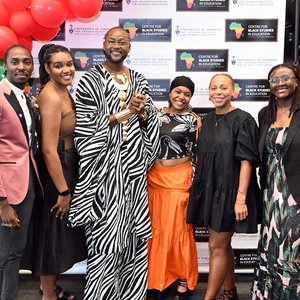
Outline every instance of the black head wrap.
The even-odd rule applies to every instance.
[[[194,83],[189,77],[183,76],[177,76],[171,83],[170,88],[170,92],[175,88],[179,86],[183,86],[189,89],[193,97],[194,90],[194,86],[195,87]]]

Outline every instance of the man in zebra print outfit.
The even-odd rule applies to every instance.
[[[75,145],[80,157],[81,174],[74,193],[69,215],[70,226],[85,225],[86,238],[88,249],[87,274],[84,300],[117,300],[121,299],[139,300],[146,299],[147,279],[147,241],[151,236],[151,229],[148,211],[147,184],[147,174],[159,152],[159,143],[158,124],[150,93],[148,84],[144,76],[133,70],[127,68],[122,64],[130,50],[130,38],[127,32],[122,28],[116,27],[111,29],[106,33],[103,44],[103,50],[107,59],[104,63],[91,68],[81,79],[78,85],[76,96],[76,113],[77,121],[75,131]]]

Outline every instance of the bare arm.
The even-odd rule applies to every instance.
[[[249,185],[251,177],[252,170],[252,166],[250,162],[245,160],[241,162],[241,166],[239,180],[239,184],[234,210],[235,210],[236,218],[237,221],[241,221],[245,219],[248,215],[248,211],[246,203],[246,198]]]
[[[42,146],[43,156],[49,173],[58,191],[61,192],[67,190],[68,188],[63,172],[60,159],[57,151],[57,147],[59,138],[59,132],[61,123],[62,107],[61,100],[59,96],[56,91],[49,88],[45,87],[39,97],[38,102],[40,109],[41,118],[42,126]],[[61,218],[68,213],[69,209],[69,204],[71,199],[71,195],[63,196],[59,195],[56,204],[52,208],[52,210],[56,208],[62,209],[56,212],[56,218],[61,214]]]

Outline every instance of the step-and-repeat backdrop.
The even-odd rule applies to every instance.
[[[131,50],[125,62],[126,66],[144,74],[148,80],[155,103],[159,108],[167,105],[170,80],[181,75],[189,76],[195,83],[196,87],[191,103],[202,117],[213,107],[208,98],[208,87],[211,76],[222,71],[228,73],[235,79],[235,99],[233,105],[249,112],[257,119],[257,113],[265,105],[269,95],[269,87],[267,75],[272,66],[283,62],[286,1],[280,0],[121,0],[104,0],[102,11],[93,18],[64,23],[58,35],[52,42],[70,48],[74,58],[76,69],[76,75],[70,90],[75,98],[77,84],[83,74],[93,66],[105,60],[102,48],[104,34],[112,27],[121,26],[129,32],[132,40]],[[258,235],[235,234],[232,243],[235,251],[237,272],[251,272],[255,257]],[[208,246],[208,232],[203,228],[195,226],[194,230],[197,243],[199,272],[208,272],[209,259]],[[32,51],[35,64],[35,74],[27,88],[29,94],[36,95],[38,79],[38,53],[43,43],[34,41]],[[68,272],[75,273],[85,272],[85,263],[76,266]]]

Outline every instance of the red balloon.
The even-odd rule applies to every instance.
[[[11,14],[9,9],[0,1],[0,26],[4,26],[8,25]]]
[[[0,59],[3,59],[4,57],[5,51],[12,46],[18,44],[18,40],[17,37],[13,31],[9,28],[4,26],[0,26]]]
[[[103,4],[103,0],[66,0],[70,11],[75,15],[81,18],[90,18],[94,16],[99,13],[101,9]]]
[[[31,35],[34,31],[36,27],[36,23],[31,14],[29,11],[16,11],[16,12],[12,14],[9,23],[10,28],[15,32],[17,36],[22,37],[26,37]]]
[[[31,36],[35,39],[41,41],[49,41],[56,37],[60,29],[60,26],[58,26],[54,28],[47,28],[37,24],[35,30]]]
[[[44,27],[51,28],[55,28],[60,25],[64,22],[67,16],[68,9],[65,0],[32,0],[31,5],[31,12],[33,17],[37,23]]]
[[[28,8],[30,6],[31,0],[2,0],[2,1],[5,5],[11,9],[16,10],[24,10]]]
[[[79,19],[80,18],[76,16],[69,10],[68,9],[67,18],[66,16],[66,21],[75,21]]]
[[[27,37],[18,37],[17,35],[18,40],[18,44],[23,46],[29,50],[31,53],[33,44],[31,36]]]

